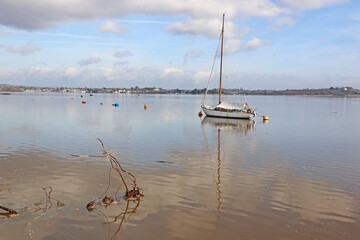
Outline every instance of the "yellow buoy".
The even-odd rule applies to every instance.
[[[263,119],[265,121],[267,121],[269,119],[267,115],[266,117],[264,114]]]
[[[200,116],[200,119],[203,115],[201,111],[198,113],[199,118]]]
[[[144,107],[145,111],[147,109],[147,105],[145,103]]]

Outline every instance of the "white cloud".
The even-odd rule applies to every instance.
[[[278,31],[280,30],[282,26],[286,25],[290,27],[291,27],[295,25],[295,21],[290,17],[283,17],[276,19],[274,23],[274,24],[271,25],[271,27],[274,31]]]
[[[226,13],[226,24],[225,29],[227,37],[234,38],[242,38],[237,35],[237,28],[234,22],[239,19],[245,19],[253,17],[272,18],[288,14],[292,12],[325,7],[347,2],[350,0],[279,0],[275,1],[271,0],[225,0],[221,1],[215,0],[173,0],[169,1],[159,0],[154,0],[150,2],[146,0],[123,0],[119,1],[107,0],[100,1],[94,0],[79,0],[51,1],[35,0],[31,1],[25,0],[1,0],[0,17],[0,25],[28,30],[35,30],[47,28],[54,28],[60,23],[65,23],[91,21],[96,21],[110,19],[118,19],[119,22],[131,22],[159,24],[168,24],[164,29],[169,33],[177,35],[201,35],[212,38],[219,35],[221,24],[221,13]],[[123,26],[117,26],[115,22],[111,21],[107,21],[104,25],[99,26],[98,31],[119,34],[124,34],[128,29]],[[120,19],[129,16],[134,16],[137,15],[162,17],[174,17],[184,20],[175,23],[158,20],[133,20]],[[287,22],[277,22],[274,27],[278,28],[284,25],[289,25],[293,24],[287,18]]]
[[[228,38],[224,43],[224,52],[225,54],[234,53],[238,52],[240,49],[241,39],[239,38]]]
[[[255,37],[251,40],[250,40],[244,44],[241,44],[242,40],[243,39],[237,38],[227,38],[224,42],[224,54],[228,54],[235,53],[242,51],[251,51],[256,50],[260,48],[265,46],[270,45],[270,42],[265,40],[262,40],[258,38]],[[220,52],[217,54],[220,55]]]
[[[101,32],[113,33],[123,35],[121,34],[125,34],[128,30],[126,27],[122,26],[118,27],[115,23],[111,21],[107,21],[104,25],[99,26],[98,30]]]
[[[101,58],[100,57],[94,58],[95,57],[91,57],[89,58],[80,60],[78,63],[81,67],[82,66],[93,64],[97,64],[101,62]]]
[[[13,53],[19,53],[17,54],[27,55],[32,54],[37,51],[40,51],[40,47],[36,46],[33,42],[29,42],[23,46],[10,46],[6,49],[9,51]]]
[[[319,9],[325,7],[331,6],[345,3],[350,1],[348,0],[304,0],[298,1],[300,0],[278,0],[278,3],[283,6],[288,7],[293,10],[299,11],[311,9]]]
[[[249,51],[256,50],[261,47],[269,45],[271,43],[268,41],[264,41],[258,38],[254,37],[253,39],[248,41],[247,43],[240,47],[239,51]]]
[[[65,72],[65,76],[70,77],[75,77],[81,74],[83,70],[79,68],[73,67],[70,67],[66,68]]]
[[[169,75],[173,77],[177,75],[182,75],[184,74],[184,70],[183,69],[173,68],[167,68],[163,70],[163,72],[160,77],[162,78],[167,77],[169,77]]]
[[[203,55],[204,55],[204,51],[196,49],[193,49],[189,51],[185,54],[184,58],[184,62],[186,62],[190,59],[193,59],[198,58]]]
[[[203,35],[210,38],[219,36],[221,30],[222,20],[221,18],[207,19],[194,19],[190,18],[182,22],[170,24],[164,30],[172,34],[179,35],[187,34],[192,35]],[[226,21],[225,24],[226,34],[233,37],[236,33],[236,25],[231,21]]]
[[[79,87],[88,86],[99,87],[110,86],[108,87],[120,86],[129,87],[137,85],[142,86],[146,85],[150,86],[159,85],[163,86],[164,81],[159,81],[162,71],[149,68],[132,69],[120,68],[92,68],[74,67],[74,66],[63,68],[49,68],[30,66],[29,68],[15,69],[7,69],[9,70],[0,69],[0,82],[18,85],[43,86],[60,86]]]
[[[80,22],[107,19],[118,19],[126,16],[143,15],[147,15],[165,17],[183,17],[191,19],[217,19],[221,13],[226,12],[229,19],[234,19],[237,15],[249,17],[253,16],[260,17],[272,17],[280,15],[286,11],[284,8],[278,6],[270,0],[225,0],[221,1],[213,0],[170,0],[172,1],[156,0],[151,1],[143,0],[123,0],[119,1],[107,0],[100,1],[94,0],[79,0],[51,1],[35,0],[31,1],[25,0],[2,0],[0,11],[0,24],[21,29],[32,30],[56,27],[58,23]],[[108,30],[114,30],[114,24],[110,22],[108,25]],[[160,20],[155,23],[162,23]]]
[[[138,23],[153,24],[169,24],[173,22],[168,21],[162,21],[146,20],[119,20],[118,22],[134,23]]]
[[[115,57],[118,58],[130,57],[133,56],[132,52],[128,50],[122,50],[124,51],[119,51],[114,54]]]
[[[110,68],[100,68],[100,70],[102,74],[105,78],[108,81],[112,81],[116,79],[116,75],[115,77],[116,71],[114,69]]]
[[[52,69],[50,68],[41,67],[32,65],[30,66],[29,66],[28,70],[30,75],[31,74],[36,74],[34,73],[46,74],[52,71]]]
[[[33,66],[23,69],[0,69],[0,82],[10,84],[19,85],[42,86],[95,87],[113,87],[120,86],[124,87],[143,86],[157,86],[165,88],[179,88],[183,89],[204,88],[209,76],[209,72],[205,72],[186,71],[176,68],[169,68],[162,70],[147,68],[140,68],[136,69],[128,68],[87,68],[77,67],[57,68],[57,69]],[[226,86],[239,86],[239,79],[241,78],[247,89],[270,89],[303,88],[311,87],[318,88],[333,86],[342,86],[349,85],[356,88],[360,88],[358,78],[354,77],[337,75],[331,76],[315,75],[303,76],[276,74],[241,73],[243,74],[231,74],[227,76]]]
[[[162,85],[171,84],[171,88],[183,88],[187,89],[196,88],[203,88],[205,87],[210,75],[210,71],[186,71],[182,69],[176,68],[167,68],[162,71],[160,78],[164,81]],[[159,86],[159,83],[155,85]]]
[[[119,58],[117,59],[122,59],[124,58],[133,56],[132,52],[128,50],[124,50],[116,52],[115,51],[114,57]],[[117,62],[116,62],[112,65],[115,67],[121,66],[125,66],[129,65],[129,62],[127,61],[119,61]]]
[[[279,6],[272,2],[267,0],[245,0],[241,1],[237,1],[236,3],[237,10],[239,11],[239,15],[245,15],[248,17],[254,16],[257,17],[274,17],[280,15],[280,14],[288,12],[288,10]]]
[[[209,80],[210,72],[211,71],[198,71],[200,72],[196,72],[194,76],[194,83],[197,84],[201,83],[205,83]],[[205,88],[205,85],[204,86]]]

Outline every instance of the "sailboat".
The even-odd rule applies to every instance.
[[[205,101],[207,94],[209,83],[206,91],[205,96],[201,107],[203,111],[207,116],[216,117],[230,118],[249,119],[256,116],[255,108],[250,108],[246,102],[242,103],[236,102],[229,102],[221,101],[222,72],[223,53],[224,31],[224,26],[225,14],[223,14],[222,30],[220,35],[221,41],[221,49],[220,70],[220,74],[219,97],[219,104],[212,106],[205,105]]]

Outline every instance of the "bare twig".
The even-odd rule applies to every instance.
[[[0,209],[7,211],[9,214],[20,214],[15,210],[11,209],[4,206],[1,206],[0,204]]]
[[[104,206],[108,206],[114,203],[118,203],[116,196],[119,190],[120,186],[117,189],[114,198],[107,195],[110,185],[111,178],[110,175],[112,168],[119,174],[120,178],[126,189],[124,199],[129,200],[139,200],[139,198],[145,196],[141,193],[141,189],[138,186],[136,182],[136,177],[131,173],[127,170],[123,168],[117,159],[111,154],[108,151],[105,147],[101,139],[95,138],[100,142],[103,148],[102,157],[106,157],[110,161],[111,167],[109,171],[109,178],[108,185],[104,193],[98,198],[88,203],[86,207],[89,210],[93,210],[95,207],[95,203],[100,204]],[[129,188],[128,184],[126,181],[127,177],[131,180],[133,184],[132,188]],[[77,155],[80,156],[86,156],[84,155]]]
[[[70,156],[77,157],[85,158],[88,157],[105,157],[102,155],[82,155],[70,154]]]
[[[144,196],[142,195],[144,194],[140,193],[140,189],[137,184],[136,181],[136,177],[131,173],[122,167],[118,160],[112,155],[108,152],[103,143],[101,139],[97,138],[96,138],[101,144],[103,148],[103,153],[109,160],[112,168],[116,170],[118,172],[121,179],[126,189],[126,194],[125,196],[127,199],[134,200],[138,198]],[[123,173],[126,173],[131,181],[133,182],[133,188],[130,190],[127,184],[123,175]]]
[[[122,169],[120,164],[115,157],[110,154],[105,147],[102,141],[98,138],[96,138],[101,144],[103,148],[104,154],[106,154],[111,164],[112,168],[116,170],[119,174],[119,175],[123,182],[125,186],[126,190],[127,193],[129,190],[124,178],[121,172],[122,171],[125,172],[127,172],[123,169]],[[121,171],[120,170],[121,168]]]

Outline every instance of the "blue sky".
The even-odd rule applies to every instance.
[[[225,28],[224,88],[266,89],[319,88],[349,86],[360,88],[360,1],[340,0],[235,0],[173,0],[169,1],[157,0],[121,0],[117,1],[69,0],[56,2],[36,0],[30,2],[25,0],[0,0],[0,83],[17,85],[87,87],[129,87],[133,86],[146,87],[150,86],[189,89],[206,87],[221,28],[222,13],[226,13]],[[217,87],[219,67],[217,60],[214,76],[209,87]]]

